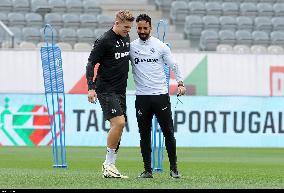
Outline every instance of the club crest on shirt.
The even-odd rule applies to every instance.
[[[151,48],[150,51],[152,54],[155,53],[155,49],[153,48]]]
[[[120,40],[123,48],[125,46],[123,40],[121,38]]]
[[[116,48],[121,47],[126,47],[124,46],[129,47],[130,43],[129,42],[125,42],[121,39],[118,41],[117,39],[116,44]]]
[[[118,40],[116,43],[116,48],[120,47],[120,42]]]

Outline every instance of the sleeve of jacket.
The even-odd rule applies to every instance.
[[[89,56],[88,61],[86,68],[86,77],[88,86],[88,90],[94,90],[95,88],[95,82],[93,81],[94,75],[94,69],[95,65],[101,61],[103,56],[104,56],[106,44],[104,42],[106,41],[103,39],[97,39],[94,44],[91,52]]]
[[[181,71],[180,73],[179,67],[176,61],[172,55],[170,48],[165,44],[163,44],[163,50],[162,55],[164,62],[165,63],[169,65],[170,65],[170,66],[174,73],[176,81],[179,82],[179,81],[183,81],[183,77],[181,75]]]

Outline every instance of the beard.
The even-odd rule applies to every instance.
[[[149,37],[150,34],[144,34],[146,33],[143,34],[139,33],[138,35],[141,40],[146,41]]]

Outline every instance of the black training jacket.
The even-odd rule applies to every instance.
[[[125,94],[126,92],[127,81],[129,68],[129,62],[130,58],[129,54],[130,48],[130,39],[129,35],[125,37],[118,35],[111,29],[106,32],[99,38],[95,42],[92,50],[88,59],[88,63],[86,67],[86,76],[88,85],[88,89],[94,89],[100,93],[110,93]],[[97,74],[95,82],[93,81],[94,73],[94,67],[98,62],[100,65]]]

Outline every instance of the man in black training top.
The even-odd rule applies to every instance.
[[[95,103],[98,97],[105,119],[110,121],[110,128],[107,139],[107,150],[105,162],[104,161],[102,168],[104,178],[129,178],[126,176],[122,176],[115,166],[115,163],[123,129],[127,120],[126,113],[126,90],[129,67],[129,62],[130,58],[129,54],[130,48],[130,40],[129,33],[133,24],[134,18],[130,12],[126,10],[121,10],[116,13],[114,25],[110,30],[106,32],[98,39],[94,43],[93,48],[88,59],[88,63],[86,69],[86,75],[88,86],[88,102]],[[100,65],[98,69],[97,75],[95,80],[93,80],[94,76],[94,67],[98,62]]]

